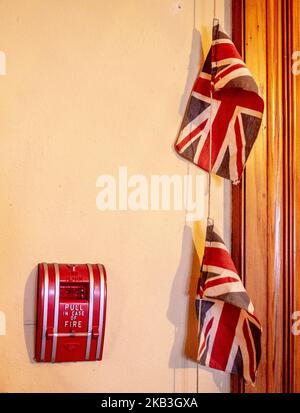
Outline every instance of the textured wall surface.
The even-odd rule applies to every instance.
[[[2,327],[0,338],[0,392],[22,391],[110,392],[114,391],[177,392],[196,391],[196,365],[187,358],[195,354],[195,320],[193,302],[203,246],[207,202],[205,173],[190,167],[193,178],[200,176],[199,207],[202,211],[200,222],[186,222],[184,209],[128,211],[100,211],[96,202],[100,188],[95,185],[101,174],[113,175],[118,185],[119,166],[126,167],[129,175],[140,174],[149,183],[152,175],[183,175],[187,173],[187,164],[176,156],[172,148],[198,67],[209,47],[213,8],[211,0],[191,0],[180,1],[168,0],[0,0],[0,48],[6,55],[6,75],[0,76],[0,131],[1,139],[0,162],[0,220],[0,302],[1,320],[6,319],[6,331]],[[103,363],[38,364],[33,361],[36,265],[40,262],[101,262],[106,265],[108,274],[108,301],[106,337]],[[225,239],[229,239],[230,196],[228,187],[221,180],[213,179],[213,214],[220,229],[225,231]],[[199,368],[199,391],[229,391],[228,375]],[[218,0],[217,11],[220,19],[229,22],[230,1]]]

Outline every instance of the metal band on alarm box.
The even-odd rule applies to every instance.
[[[88,333],[92,332],[93,310],[94,304],[93,306],[94,296],[94,278],[93,269],[91,265],[92,264],[87,264],[88,269],[89,273],[90,282],[89,289],[89,310],[88,329]],[[85,359],[89,360],[90,356],[91,338],[91,334],[89,334],[87,338],[86,350]]]
[[[48,317],[48,294],[49,284],[48,265],[45,263],[43,263],[44,273],[44,278],[43,299],[43,319],[42,336],[41,353],[40,358],[43,362],[45,358],[46,340],[47,323]]]
[[[54,318],[54,327],[53,331],[54,335],[53,338],[52,351],[51,358],[51,362],[55,362],[56,355],[57,339],[58,325],[59,305],[59,285],[60,279],[59,272],[59,268],[58,264],[54,263],[55,275],[55,297]]]
[[[96,359],[100,359],[100,354],[101,346],[103,335],[103,327],[104,315],[105,295],[105,283],[103,265],[99,264],[98,263],[98,267],[100,276],[100,301],[99,322],[99,333],[96,352]]]

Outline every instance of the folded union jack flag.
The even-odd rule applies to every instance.
[[[258,134],[261,123],[264,107],[264,103],[258,92],[258,87],[230,38],[224,32],[217,22],[213,28],[213,39],[211,48],[203,68],[194,85],[175,148],[179,155],[195,164],[206,171],[211,171],[224,178],[229,179],[235,184],[239,182],[247,159]],[[210,143],[210,134],[212,138]]]
[[[254,308],[237,272],[230,255],[222,239],[212,224],[208,222],[206,238],[206,243],[197,293],[196,306],[199,323],[199,337],[198,362],[208,367],[243,376],[245,380],[254,384],[257,369],[261,355],[261,326],[254,314]]]

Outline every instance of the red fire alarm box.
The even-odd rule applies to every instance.
[[[41,362],[93,361],[102,359],[106,314],[106,300],[107,292],[105,267],[100,264],[49,264],[43,263],[38,265],[38,286],[36,339],[35,360]]]

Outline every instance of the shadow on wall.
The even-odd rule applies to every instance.
[[[202,63],[204,58],[201,43],[201,36],[199,31],[194,28],[193,27],[192,38],[191,50],[189,58],[189,63],[187,68],[187,72],[188,72],[183,94],[182,94],[179,105],[179,113],[182,117],[182,121],[179,127],[176,137],[172,146],[173,153],[182,161],[183,159],[179,156],[175,150],[174,145],[178,138],[180,133],[181,128],[190,97],[190,95],[196,79],[200,71],[200,62]],[[189,163],[187,162],[187,171],[189,168]]]
[[[167,316],[175,328],[175,337],[169,360],[169,367],[174,368],[184,368],[186,359],[196,361],[197,357],[197,321],[195,307],[195,296],[199,276],[200,264],[199,258],[194,244],[192,230],[189,226],[185,225],[183,232],[181,255],[180,261],[173,282]],[[204,234],[199,235],[204,243]]]
[[[183,116],[185,113],[189,97],[195,81],[200,71],[200,63],[204,62],[204,57],[203,52],[200,32],[194,27],[192,35],[192,39],[191,50],[189,58],[189,63],[187,69],[188,73],[184,91],[181,98],[179,108],[179,114]]]
[[[37,288],[37,278],[38,266],[35,266],[31,272],[26,282],[24,293],[23,321],[24,327],[24,334],[27,351],[30,362],[34,363],[35,336],[36,320],[36,310]]]
[[[185,224],[183,232],[181,256],[177,271],[173,282],[167,316],[175,327],[175,339],[171,353],[169,363],[170,368],[185,368],[186,357],[195,361],[197,356],[197,322],[194,302],[196,289],[199,275],[200,263],[194,243],[192,230],[189,226]],[[187,77],[183,94],[182,94],[179,106],[179,114],[184,118],[185,113],[194,83],[200,70],[200,63],[202,63],[204,58],[200,32],[195,27],[194,23],[192,38],[191,48],[187,70]],[[189,173],[189,164],[187,161],[187,173]],[[204,235],[201,233],[202,242],[204,243]],[[186,327],[186,334],[182,333]],[[177,155],[173,147],[173,151]]]
[[[199,221],[194,224],[194,238],[192,229],[187,225],[184,226],[180,261],[173,282],[167,314],[168,319],[175,326],[175,334],[173,346],[171,350],[169,361],[169,367],[174,369],[174,381],[175,379],[175,370],[188,367],[196,370],[197,364],[198,336],[197,338],[198,324],[195,305],[195,301],[202,257],[199,258],[195,245],[195,241],[198,246],[198,250],[204,250],[205,240],[205,234],[202,230]],[[229,392],[229,387],[228,374],[201,366],[199,366],[200,371],[207,371],[211,373],[214,381],[221,392]],[[187,365],[188,360],[193,361]],[[174,383],[174,388],[176,387],[176,383]]]
[[[186,223],[183,232],[182,241],[181,258],[173,282],[167,314],[168,318],[175,327],[175,338],[169,361],[169,367],[174,368],[182,368],[186,367],[186,358],[196,361],[197,355],[197,322],[194,302],[196,289],[199,275],[200,264],[198,255],[194,245],[192,229]],[[191,48],[187,70],[187,78],[179,106],[179,114],[184,118],[185,113],[194,83],[200,70],[200,64],[204,59],[200,32],[194,26],[192,34],[192,39]],[[187,161],[187,173],[189,173],[189,164]],[[203,244],[205,235],[201,234]],[[173,151],[177,155],[173,147]]]
[[[174,279],[171,291],[169,306],[167,312],[167,316],[170,322],[174,325],[175,331],[175,337],[169,360],[169,367],[174,369],[174,379],[175,381],[175,370],[187,367],[197,369],[197,349],[198,339],[197,335],[198,325],[195,306],[195,300],[198,281],[200,273],[200,262],[203,258],[198,256],[198,251],[204,251],[205,239],[205,235],[199,222],[194,222],[194,238],[192,228],[186,224],[183,230],[181,254],[180,261]],[[184,117],[191,91],[204,58],[200,32],[194,28],[193,31],[188,73],[184,91],[180,101],[179,110],[180,115]],[[228,391],[228,374],[220,372],[200,366],[200,370],[209,371],[212,375],[213,379],[220,391]],[[187,173],[189,173],[189,164],[187,161]],[[187,364],[188,360],[195,362]],[[174,388],[175,390],[176,384],[174,381]],[[195,242],[198,244],[196,249]]]

